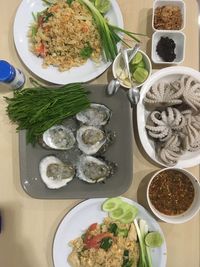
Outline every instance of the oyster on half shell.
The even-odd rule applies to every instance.
[[[101,147],[105,144],[107,138],[106,137],[106,133],[102,130],[97,127],[91,126],[81,126],[77,132],[77,136],[76,137],[78,144],[79,149],[83,152],[88,155],[92,155],[98,152]]]
[[[72,131],[73,130],[71,130],[67,128],[62,125],[57,125],[53,126],[44,132],[42,138],[45,145],[50,148],[55,149],[62,150],[66,150],[71,149],[74,145],[76,141],[76,140]]]
[[[64,186],[72,180],[75,174],[75,169],[73,165],[72,164],[64,163],[56,157],[54,156],[47,156],[40,161],[39,168],[41,178],[48,188],[52,189],[56,189],[60,188]]]
[[[76,119],[86,125],[97,126],[101,126],[106,125],[110,118],[112,113],[111,114],[111,110],[104,105],[95,103],[92,103],[89,108],[86,109],[76,114]]]
[[[77,165],[77,177],[82,180],[89,183],[95,183],[103,181],[107,178],[111,176],[113,173],[113,168],[112,164],[108,164],[104,161],[99,159],[92,156],[82,155]]]

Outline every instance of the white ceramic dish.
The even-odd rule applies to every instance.
[[[152,37],[152,49],[151,53],[152,61],[157,64],[180,64],[184,61],[185,55],[185,40],[186,38],[184,33],[176,31],[157,31],[156,33],[155,31]],[[158,54],[156,50],[157,46],[158,43],[161,37],[167,37],[173,40],[174,41],[176,46],[174,51],[176,55],[176,56],[175,60],[171,62],[167,62],[162,59]]]
[[[152,74],[148,81],[142,86],[140,93],[140,100],[137,106],[137,118],[139,137],[142,145],[145,151],[150,158],[158,164],[167,167],[169,167],[159,160],[156,155],[155,150],[154,142],[150,140],[147,134],[145,127],[146,119],[149,113],[145,108],[144,103],[143,105],[143,100],[146,94],[154,83],[158,82],[161,79],[165,81],[170,82],[178,78],[182,75],[191,75],[200,82],[200,73],[192,68],[178,66],[176,67],[170,67],[162,69]],[[181,156],[179,162],[173,167],[182,168],[186,168],[194,166],[200,164],[200,151],[193,152],[187,152]]]
[[[23,0],[20,4],[15,17],[14,24],[14,40],[17,51],[19,55],[24,63],[34,74],[43,79],[50,82],[57,84],[66,84],[76,82],[86,82],[93,79],[97,77],[101,74],[109,67],[111,63],[102,61],[98,65],[89,59],[85,64],[79,67],[75,67],[69,70],[70,71],[59,72],[56,67],[51,66],[46,69],[42,68],[42,59],[36,56],[29,51],[27,34],[29,27],[33,20],[32,13],[35,13],[45,9],[47,7],[42,0]],[[111,0],[111,9],[106,16],[112,24],[123,28],[123,20],[121,12],[116,0]]]
[[[177,6],[179,7],[181,11],[182,17],[183,23],[182,21],[182,26],[179,31],[183,30],[185,28],[186,16],[186,11],[185,2],[182,0],[156,0],[155,2],[154,0],[153,6],[153,10],[152,23],[152,27],[154,31],[158,31],[157,30],[154,26],[154,21],[155,9],[158,7],[169,5]]]
[[[74,239],[82,235],[85,230],[94,222],[101,223],[108,213],[101,211],[101,205],[105,199],[101,198],[97,199],[92,199],[82,202],[76,206],[67,214],[65,216],[58,227],[54,238],[53,247],[53,257],[54,267],[71,267],[67,262],[67,258],[72,250],[69,245],[69,241]],[[122,198],[127,202],[134,205],[138,208],[139,212],[138,217],[146,220],[148,224],[151,231],[159,231],[164,238],[162,231],[159,225],[145,209],[137,203],[125,198]],[[160,248],[152,249],[151,252],[152,256],[153,266],[160,267],[166,267],[167,252],[165,240],[163,244]]]
[[[147,198],[149,206],[154,214],[160,219],[168,223],[177,224],[184,223],[192,219],[198,212],[200,208],[200,184],[198,180],[189,172],[183,169],[171,168],[165,168],[155,173],[149,182],[147,190]],[[189,209],[185,212],[179,215],[173,216],[169,216],[164,214],[160,212],[153,206],[149,197],[149,188],[152,181],[157,175],[166,170],[176,170],[183,173],[184,174],[189,178],[193,185],[195,193],[193,194],[195,194],[193,202]]]
[[[124,84],[122,80],[118,79],[117,72],[117,70],[120,70],[123,65],[121,62],[123,60],[120,52],[115,59],[112,66],[112,70],[114,78],[117,78],[119,81],[121,86],[122,86],[129,89],[130,87],[125,84]],[[143,59],[145,63],[147,69],[149,73],[148,77],[143,83],[139,83],[135,85],[138,87],[140,87],[147,81],[151,74],[152,70],[152,65],[150,60],[146,53],[141,50],[138,51],[143,55]],[[127,49],[128,50],[128,54],[131,49]]]

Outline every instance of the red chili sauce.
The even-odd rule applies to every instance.
[[[149,188],[149,196],[150,200],[153,205],[158,211],[167,215],[178,215],[186,211],[191,205],[194,199],[194,188],[189,178],[185,174],[175,170],[165,170],[157,175],[152,181]]]

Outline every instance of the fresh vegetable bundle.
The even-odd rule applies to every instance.
[[[89,94],[81,84],[71,84],[58,88],[48,88],[37,84],[37,87],[31,88],[27,88],[20,91],[15,91],[12,98],[5,97],[8,104],[7,109],[7,113],[11,121],[18,124],[17,130],[27,129],[27,143],[35,144],[37,140],[41,135],[41,134],[52,126],[60,123],[65,119],[74,115],[85,108],[89,107],[90,103],[87,96]]]

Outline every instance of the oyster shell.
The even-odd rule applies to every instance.
[[[85,110],[80,112],[76,115],[76,119],[86,125],[97,126],[101,126],[106,125],[109,120],[111,116],[111,110],[104,105],[100,104],[92,103],[89,108],[85,109]]]
[[[71,130],[67,128],[62,125],[57,125],[53,126],[44,132],[42,138],[45,145],[50,148],[55,149],[62,150],[66,150],[71,149],[74,145],[76,141],[76,140],[72,131],[73,130]]]
[[[106,140],[106,136],[105,132],[98,128],[93,126],[81,126],[77,132],[77,136],[76,137],[78,144],[79,149],[83,152],[88,155],[92,155],[98,152],[101,147],[105,144]]]
[[[39,168],[40,174],[43,181],[49,189],[56,189],[60,188],[64,186],[72,180],[75,174],[75,169],[72,164],[63,163],[63,162],[54,156],[47,156],[40,161]]]
[[[80,158],[79,162],[77,165],[77,177],[80,179],[89,183],[95,183],[100,182],[111,176],[113,173],[113,168],[111,164],[108,164],[104,161],[99,159],[92,156],[82,155]]]

